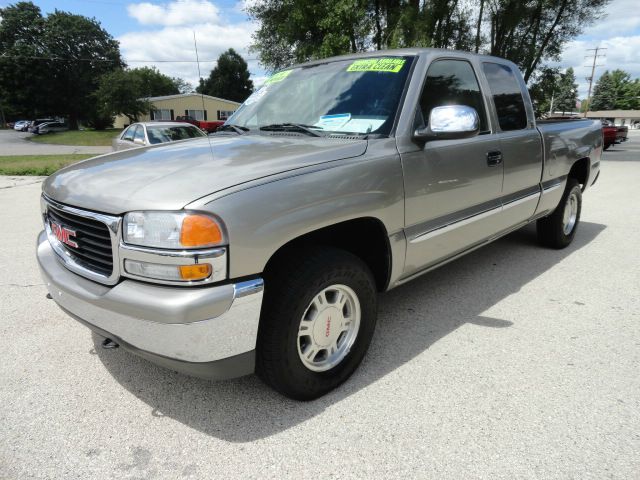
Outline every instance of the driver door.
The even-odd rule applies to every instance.
[[[404,277],[409,276],[464,251],[495,233],[492,216],[500,217],[503,174],[499,140],[490,128],[485,100],[472,64],[463,59],[438,59],[431,63],[427,72],[416,116],[416,127],[425,126],[433,107],[448,105],[465,105],[475,108],[480,119],[480,134],[472,138],[449,140],[430,140],[425,142],[419,150],[401,154],[405,185],[405,218],[407,242],[407,249]]]

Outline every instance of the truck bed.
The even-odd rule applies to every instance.
[[[567,120],[545,120],[537,121],[537,126],[542,139],[544,164],[541,179],[542,183],[567,174],[575,162],[580,159],[590,157],[592,165],[599,163],[603,145],[601,124],[600,120],[580,119],[571,119]]]

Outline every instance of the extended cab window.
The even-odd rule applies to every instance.
[[[483,63],[483,69],[491,91],[496,109],[499,123],[501,130],[506,131],[523,129],[527,127],[527,115],[520,85],[514,73],[508,66],[494,63]]]
[[[420,100],[420,106],[416,120],[416,126],[427,126],[431,110],[436,107],[451,105],[462,105],[474,108],[478,113],[480,120],[480,131],[487,131],[486,114],[482,95],[477,78],[470,63],[463,60],[447,60],[434,61],[428,69],[422,94]]]

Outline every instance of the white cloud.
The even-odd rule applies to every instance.
[[[242,20],[233,22],[224,16],[225,11],[220,9],[210,1],[198,0],[182,0],[162,5],[153,5],[149,3],[136,4],[128,7],[129,14],[140,23],[152,27],[130,32],[122,35],[118,38],[124,59],[130,67],[154,66],[166,75],[180,77],[191,83],[194,87],[198,85],[198,70],[193,39],[194,31],[196,35],[201,76],[205,79],[215,66],[219,55],[230,48],[234,49],[247,60],[252,76],[258,81],[262,80],[264,72],[256,60],[249,57],[248,48],[252,41],[251,36],[255,29],[255,24]]]
[[[605,70],[621,69],[629,73],[632,78],[640,78],[640,35],[618,36],[599,41],[578,40],[568,43],[562,54],[561,61],[553,64],[562,68],[574,67],[576,80],[579,85],[579,98],[586,98],[588,90],[588,82],[586,78],[591,74],[592,60],[584,56],[595,53],[587,50],[597,47],[604,47],[608,49],[602,52],[606,54],[606,58],[599,58],[597,64],[602,66],[597,67],[594,76],[594,83]]]
[[[559,62],[550,62],[550,65],[559,67],[563,70],[569,67],[573,67],[579,87],[579,98],[586,98],[588,91],[588,82],[587,77],[591,75],[592,58],[587,58],[595,52],[588,50],[598,47],[604,47],[608,49],[598,53],[607,55],[598,59],[597,65],[603,65],[596,68],[594,75],[594,84],[605,70],[621,69],[626,71],[634,78],[640,77],[640,10],[638,0],[614,0],[606,7],[603,17],[584,30],[582,35],[575,40],[567,43],[564,49]]]
[[[161,25],[170,26],[191,25],[201,23],[217,23],[220,17],[220,12],[217,6],[211,2],[206,0],[178,0],[172,2],[158,5],[147,2],[128,5],[127,10],[130,16],[134,18],[140,23],[144,25]]]
[[[640,27],[640,12],[638,0],[613,0],[605,9],[603,18],[597,21],[583,32],[587,36],[591,38],[603,39],[607,39],[614,35],[619,36],[623,36],[636,33]]]

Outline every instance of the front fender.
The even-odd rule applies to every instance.
[[[216,214],[225,222],[229,237],[230,278],[237,278],[262,272],[269,259],[283,245],[303,235],[321,228],[356,218],[367,217],[376,218],[382,222],[390,237],[404,228],[404,195],[402,171],[399,156],[393,139],[371,141],[366,155],[334,162],[322,169],[300,173],[233,192],[215,199],[207,199],[188,205],[188,208],[204,209]]]

